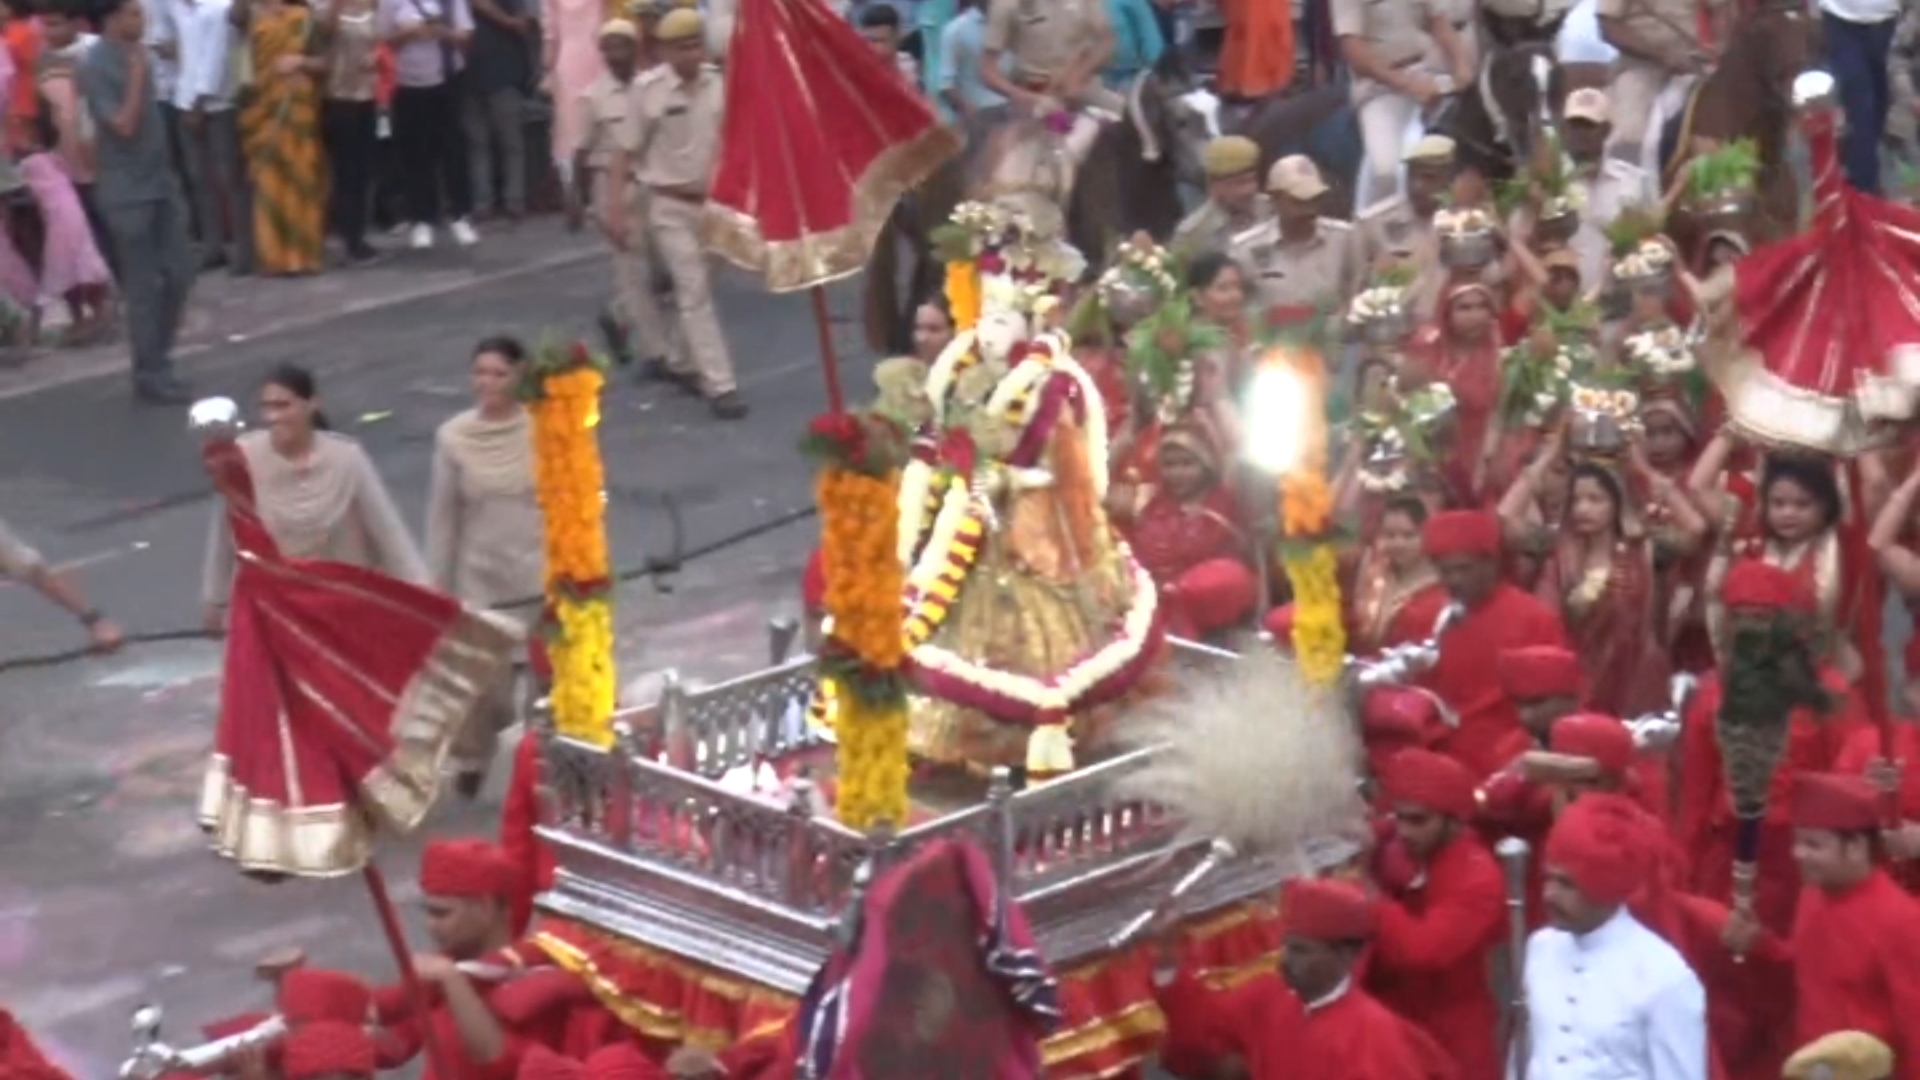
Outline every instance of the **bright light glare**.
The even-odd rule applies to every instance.
[[[1243,452],[1246,459],[1260,469],[1275,473],[1285,473],[1296,465],[1303,451],[1301,416],[1306,402],[1307,388],[1297,374],[1284,364],[1268,364],[1256,371],[1249,390]]]

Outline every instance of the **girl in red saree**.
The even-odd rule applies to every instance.
[[[1496,299],[1492,290],[1476,280],[1452,285],[1444,297],[1439,318],[1414,336],[1402,372],[1402,384],[1410,389],[1431,381],[1450,385],[1456,402],[1452,443],[1442,467],[1450,487],[1476,505],[1488,501],[1489,459],[1500,434],[1497,419],[1501,388],[1501,350]]]
[[[1408,495],[1388,499],[1366,544],[1351,561],[1352,573],[1342,593],[1347,602],[1346,621],[1350,652],[1365,656],[1396,645],[1428,639],[1449,598],[1422,549],[1421,533],[1430,508],[1418,498]]]
[[[1200,424],[1191,422],[1164,429],[1156,440],[1157,467],[1150,495],[1130,519],[1117,522],[1135,557],[1156,581],[1170,634],[1201,641],[1227,629],[1250,614],[1256,600],[1257,582],[1247,560],[1254,549],[1238,504],[1222,479],[1220,455],[1213,439]]]
[[[352,872],[366,863],[375,831],[407,832],[422,821],[438,790],[441,768],[451,742],[510,661],[518,641],[509,623],[468,611],[448,597],[356,565],[285,556],[261,517],[249,459],[233,438],[213,440],[203,452],[207,469],[224,502],[234,560],[220,714],[196,815],[218,851],[249,871],[272,875],[327,876]]]
[[[1672,670],[1699,674],[1712,668],[1715,661],[1706,625],[1705,584],[1706,560],[1691,537],[1701,534],[1705,524],[1700,511],[1685,491],[1686,480],[1701,450],[1697,420],[1684,399],[1670,387],[1651,387],[1643,391],[1639,413],[1642,433],[1634,445],[1639,462],[1628,478],[1633,499],[1645,509],[1658,582],[1656,614]]]
[[[1667,664],[1655,630],[1655,585],[1651,546],[1628,504],[1625,487],[1613,471],[1587,460],[1572,468],[1564,516],[1555,532],[1535,588],[1536,595],[1559,610],[1590,682],[1589,710],[1629,718],[1665,705]],[[1504,521],[1516,526],[1543,475],[1537,462],[1508,493],[1500,508]]]

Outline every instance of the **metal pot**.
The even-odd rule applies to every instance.
[[[1468,232],[1443,232],[1439,234],[1439,253],[1442,264],[1452,269],[1475,269],[1491,264],[1497,253],[1496,235],[1489,229]]]
[[[1618,276],[1614,278],[1616,284],[1629,293],[1657,292],[1664,297],[1670,294],[1673,280],[1671,264],[1644,274],[1628,276]]]
[[[1403,341],[1411,330],[1410,317],[1405,310],[1381,313],[1365,320],[1359,324],[1360,337],[1363,342],[1374,345],[1392,345]]]
[[[1103,284],[1100,290],[1101,301],[1109,316],[1123,326],[1132,326],[1147,318],[1159,307],[1161,300],[1158,289],[1134,275],[1127,274],[1114,281]]]
[[[1579,214],[1570,208],[1564,208],[1558,212],[1542,216],[1534,223],[1534,238],[1542,244],[1557,245],[1569,242],[1579,229]]]

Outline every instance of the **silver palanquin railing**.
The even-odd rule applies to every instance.
[[[1141,748],[1016,793],[1003,771],[995,776],[984,801],[892,834],[863,835],[821,814],[809,782],[799,781],[784,802],[721,785],[728,770],[825,746],[828,737],[808,725],[805,713],[815,687],[812,657],[786,657],[795,635],[791,623],[776,623],[770,668],[697,691],[669,675],[659,703],[617,714],[615,748],[605,750],[545,731],[542,758],[542,831],[558,857],[556,884],[537,901],[542,909],[785,992],[800,993],[831,950],[840,910],[860,866],[886,862],[938,837],[967,837],[979,843],[1034,925],[1042,950],[1057,965],[1067,965],[1106,950],[1108,939],[1205,856],[1209,845],[1188,838],[1161,807],[1119,795],[1116,782],[1148,765],[1159,748]],[[1183,901],[1183,911],[1196,914],[1275,891],[1283,879],[1303,869],[1298,856],[1238,859],[1206,877]],[[1202,669],[1234,661],[1234,653],[1176,641],[1173,664]],[[1341,861],[1351,850],[1310,853],[1315,865]]]

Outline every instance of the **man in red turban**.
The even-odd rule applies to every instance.
[[[1577,653],[1568,648],[1555,645],[1534,645],[1503,650],[1498,656],[1496,667],[1502,691],[1513,704],[1525,728],[1536,744],[1543,743],[1554,721],[1579,709],[1586,696],[1586,676]]]
[[[1906,893],[1876,864],[1876,838],[1884,819],[1880,792],[1864,778],[1834,773],[1801,773],[1794,779],[1791,803],[1794,854],[1805,886],[1790,943],[1797,999],[1795,1041],[1801,1045],[1837,1031],[1860,1029],[1893,1047],[1896,1063],[1895,1080],[1920,1080],[1920,903]],[[1736,914],[1728,938],[1737,946],[1752,941],[1757,931],[1751,920]]]
[[[333,1020],[320,1020],[293,1026],[281,1045],[281,1073],[285,1080],[371,1080],[376,1070],[376,1049],[373,1041],[362,1026]]]
[[[1360,885],[1332,879],[1294,879],[1281,892],[1285,942],[1280,972],[1264,973],[1228,990],[1211,990],[1189,970],[1179,968],[1167,947],[1154,974],[1156,994],[1167,1021],[1162,1060],[1187,1066],[1234,1055],[1254,1078],[1296,1073],[1299,1062],[1337,1063],[1340,1080],[1428,1080],[1459,1075],[1444,1051],[1420,1027],[1391,1010],[1357,985],[1357,964],[1374,928],[1373,905]]]
[[[1710,1075],[1705,990],[1680,953],[1627,910],[1627,901],[1646,886],[1655,854],[1646,847],[1652,833],[1643,810],[1622,796],[1600,792],[1570,805],[1557,819],[1545,848],[1545,901],[1550,925],[1530,937],[1525,962],[1529,1063],[1525,1075],[1547,1077],[1574,1075],[1570,1062],[1612,1061],[1635,1076],[1704,1080]]]
[[[1800,895],[1788,809],[1796,773],[1833,771],[1841,750],[1854,731],[1873,726],[1862,703],[1838,668],[1814,661],[1802,635],[1812,629],[1812,598],[1797,576],[1759,560],[1743,560],[1728,571],[1721,596],[1727,617],[1719,665],[1705,676],[1686,709],[1676,754],[1679,774],[1673,813],[1674,834],[1691,861],[1687,891],[1730,905],[1737,823],[1725,779],[1717,727],[1730,678],[1737,684],[1759,676],[1758,691],[1732,696],[1739,708],[1758,698],[1762,705],[1785,692],[1767,682],[1774,672],[1811,668],[1825,702],[1796,703],[1789,714],[1787,749],[1776,769],[1759,838],[1755,903],[1762,925],[1781,938],[1791,932],[1795,905]]]
[[[438,1047],[455,1059],[456,1077],[438,1077],[429,1063],[425,1080],[512,1080],[522,1055],[535,1045],[560,1050],[602,1010],[579,979],[547,963],[539,950],[514,944],[510,907],[519,884],[519,872],[500,847],[483,839],[436,839],[423,852],[419,879],[428,931],[439,951],[415,956],[414,965],[428,992],[428,1018]],[[424,1044],[424,1027],[405,996],[391,987],[377,995],[377,1006],[389,1027],[392,1058],[383,1052],[383,1066],[390,1067],[411,1058]],[[494,979],[463,971],[463,961],[512,974]]]
[[[1501,945],[1506,907],[1501,868],[1470,824],[1477,812],[1476,776],[1455,758],[1428,750],[1409,749],[1388,760],[1379,781],[1392,815],[1392,836],[1376,851],[1374,872],[1381,891],[1376,910],[1375,948],[1367,974],[1367,987],[1394,1011],[1422,1025],[1459,1065],[1463,1080],[1494,1080],[1503,1072],[1495,1037],[1499,1009],[1487,977],[1491,955]]]
[[[1499,665],[1502,652],[1532,646],[1567,646],[1567,634],[1556,610],[1507,582],[1501,572],[1501,525],[1494,514],[1478,511],[1450,511],[1433,515],[1423,528],[1423,545],[1451,599],[1463,612],[1441,635],[1438,661],[1422,680],[1459,716],[1459,725],[1439,747],[1468,765],[1478,780],[1507,765],[1514,752],[1514,737],[1522,732],[1519,718],[1501,683]]]
[[[1362,701],[1360,715],[1363,744],[1367,752],[1370,775],[1377,777],[1383,772],[1387,761],[1403,750],[1412,748],[1429,749],[1446,731],[1438,700],[1430,692],[1417,688],[1392,686],[1369,689]]]

